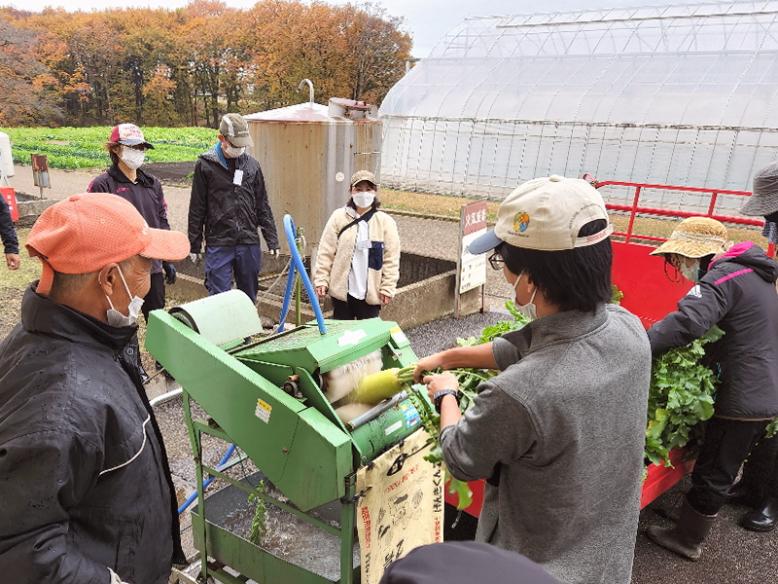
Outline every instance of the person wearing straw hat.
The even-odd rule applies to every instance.
[[[707,359],[720,363],[721,377],[717,391],[714,416],[705,424],[705,435],[692,476],[692,487],[685,497],[677,523],[672,527],[650,526],[646,535],[655,543],[690,560],[697,560],[701,556],[703,543],[715,522],[719,510],[728,500],[730,491],[740,468],[771,419],[778,415],[778,296],[775,289],[778,265],[753,243],[745,242],[729,247],[726,226],[708,217],[693,217],[681,221],[667,241],[653,251],[693,284],[686,296],[678,302],[678,309],[650,328],[648,333],[653,355],[658,356],[672,348],[683,346],[702,336],[715,325],[726,333],[708,352]]]
[[[733,502],[742,503],[753,508],[741,518],[740,525],[746,529],[758,532],[773,531],[778,523],[778,436],[770,438],[763,438],[754,449],[744,467],[742,479],[733,489]],[[764,217],[765,223],[762,233],[771,244],[778,244],[778,163],[773,163],[758,172],[753,181],[753,192],[741,208],[741,214]]]
[[[421,359],[414,376],[427,384],[430,397],[440,412],[440,445],[448,470],[459,480],[487,479],[483,508],[479,517],[476,540],[525,555],[565,584],[630,583],[639,513],[651,357],[648,340],[639,319],[622,308],[608,303],[611,298],[612,230],[602,196],[587,181],[553,176],[532,180],[516,188],[500,205],[495,228],[472,242],[467,249],[475,255],[492,251],[490,262],[513,288],[517,308],[532,321],[520,330],[475,347],[459,347]],[[462,415],[457,404],[457,379],[451,372],[429,376],[434,370],[461,367],[500,369],[499,375],[481,384],[472,406]]]
[[[167,584],[173,563],[186,562],[181,546],[176,497],[163,439],[128,346],[135,333],[143,299],[149,289],[153,260],[179,261],[189,253],[189,239],[181,232],[150,228],[130,202],[110,193],[75,194],[45,210],[31,228],[26,245],[30,255],[42,261],[42,276],[23,294],[21,323],[0,343],[0,470],[2,498],[0,518],[0,572],[3,582],[14,583]]]

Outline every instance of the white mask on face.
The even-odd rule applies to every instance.
[[[699,281],[699,272],[700,268],[699,261],[695,261],[690,265],[689,265],[682,261],[681,265],[679,269],[684,278],[690,281],[695,282]]]
[[[376,195],[375,191],[365,191],[361,192],[356,192],[352,194],[352,199],[357,207],[364,208],[370,207],[373,203]]]
[[[237,158],[241,156],[245,151],[245,147],[235,147],[229,144],[222,143],[222,150],[226,158]]]
[[[120,160],[129,168],[135,170],[139,168],[144,163],[145,157],[145,152],[141,150],[137,150],[126,146],[122,146]]]
[[[533,291],[529,301],[527,304],[520,304],[516,298],[516,307],[518,311],[530,321],[537,319],[537,308],[534,302],[537,291],[537,287]],[[519,275],[514,284],[514,292],[521,279],[523,273]]]
[[[128,315],[124,315],[115,309],[110,297],[106,296],[109,303],[110,307],[106,314],[109,325],[116,328],[135,325],[141,312],[141,308],[144,302],[142,298],[132,295],[124,277],[120,267],[117,267],[121,278],[128,296],[131,300],[128,306]]]

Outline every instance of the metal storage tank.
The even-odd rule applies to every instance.
[[[375,106],[347,99],[331,98],[328,106],[314,103],[312,98],[309,102],[257,113],[245,116],[254,144],[253,155],[261,165],[271,205],[278,227],[282,228],[281,219],[285,213],[291,214],[297,226],[303,228],[307,244],[305,252],[309,256],[314,254],[327,220],[335,209],[344,205],[348,197],[349,181],[353,172],[365,169],[378,174],[380,170],[381,123],[377,118]],[[285,238],[282,236],[282,249],[286,250]]]

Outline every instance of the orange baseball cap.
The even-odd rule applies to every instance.
[[[110,263],[117,263],[138,255],[151,259],[175,261],[185,258],[190,250],[187,236],[179,232],[149,228],[146,222],[132,204],[117,195],[102,193],[85,193],[73,195],[47,208],[36,221],[29,234],[26,246],[31,257],[41,257],[43,268],[37,291],[45,296],[50,292],[55,272],[66,274],[80,274],[96,272]]]

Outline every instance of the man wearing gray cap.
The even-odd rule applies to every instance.
[[[221,120],[217,144],[213,148],[200,156],[195,166],[189,211],[189,223],[190,259],[195,263],[200,260],[202,244],[205,238],[205,284],[210,295],[230,290],[234,279],[237,287],[256,302],[258,279],[261,263],[259,228],[272,256],[279,253],[278,235],[266,192],[263,174],[258,161],[244,151],[253,145],[246,120],[237,113],[227,113]]]
[[[532,321],[522,329],[505,335],[488,344],[456,348],[423,358],[414,376],[423,380],[440,415],[440,445],[449,472],[459,480],[488,480],[475,539],[521,553],[566,584],[629,584],[639,512],[651,355],[647,336],[637,317],[609,302],[611,295],[612,231],[601,195],[585,181],[554,176],[532,180],[516,188],[500,205],[495,228],[471,243],[467,249],[474,254],[491,253],[490,262],[513,288],[517,309]],[[452,372],[429,376],[430,372],[460,367],[499,369],[501,373],[481,385],[471,408],[463,415],[458,406],[458,382]]]

